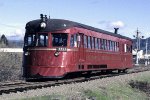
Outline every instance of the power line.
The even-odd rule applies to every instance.
[[[0,23],[0,25],[11,28],[19,28],[21,27],[11,25]]]

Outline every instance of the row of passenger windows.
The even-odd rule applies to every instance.
[[[115,51],[119,51],[119,44],[120,43],[109,40],[98,38],[93,37],[89,36],[84,36],[84,47],[86,48],[95,49],[99,50],[98,49],[104,50]]]
[[[98,38],[93,37],[84,35],[83,38],[80,39],[83,40],[81,43],[83,42],[84,46],[84,48],[94,49],[98,50],[102,50],[115,51],[119,51],[119,42],[117,42],[109,40]],[[77,47],[81,44],[77,43],[77,38],[78,38],[77,34],[75,34],[71,36],[71,42],[70,40],[71,46],[72,47]]]

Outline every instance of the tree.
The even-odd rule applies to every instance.
[[[3,34],[0,39],[0,41],[1,47],[5,47],[8,46],[8,40],[4,34]]]

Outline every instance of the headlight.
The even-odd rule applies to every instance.
[[[46,23],[44,22],[43,22],[40,24],[41,28],[45,28],[46,27]]]
[[[24,55],[27,56],[31,53],[28,52],[25,52]]]
[[[58,57],[60,53],[60,52],[57,51],[53,54],[57,57]]]

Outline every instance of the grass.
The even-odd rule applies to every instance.
[[[94,98],[97,100],[144,100],[148,98],[144,93],[137,91],[133,89],[128,85],[123,86],[118,84],[114,84],[116,85],[113,85],[104,89],[100,89],[95,91],[87,90],[84,91],[84,95],[85,94],[88,99],[89,97],[89,99],[93,97]]]
[[[146,82],[150,83],[150,73],[148,74],[141,74],[140,77],[135,78],[133,81],[139,81]]]
[[[63,96],[59,95],[50,95],[46,96],[41,96],[29,98],[21,99],[22,100],[66,100]],[[20,100],[19,98],[18,100]]]
[[[149,100],[150,98],[150,97],[149,97],[143,92],[136,89],[134,89],[128,84],[124,84],[116,83],[114,84],[109,85],[111,86],[103,87],[99,87],[99,89],[97,90],[84,90],[83,92],[87,98],[91,98],[92,97],[96,98],[96,100]],[[134,79],[133,81],[139,81],[146,82],[150,83],[150,74],[146,73],[144,74],[142,74]]]
[[[85,94],[86,98],[94,100],[108,100],[109,98],[110,97],[104,95],[106,94],[100,91],[95,91],[89,90],[85,90],[83,93]]]

